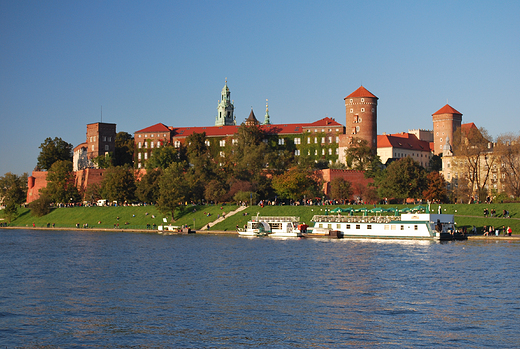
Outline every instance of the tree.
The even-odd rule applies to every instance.
[[[216,165],[211,155],[210,150],[206,143],[206,133],[194,133],[186,138],[186,151],[189,164],[189,167],[186,173],[186,179],[190,189],[191,199],[197,202],[202,202],[205,196],[205,187],[211,181],[216,178]]]
[[[188,194],[188,189],[185,183],[184,175],[187,164],[184,162],[179,163],[175,162],[165,169],[159,181],[160,194],[157,202],[159,210],[163,213],[171,215],[172,222],[175,220],[175,211],[184,206],[184,203]]]
[[[428,170],[432,172],[438,172],[442,171],[442,154],[440,155],[435,155],[434,153],[430,159],[429,163]]]
[[[305,197],[309,198],[313,198],[321,196],[321,180],[314,171],[301,171],[298,167],[293,167],[283,174],[279,175],[273,177],[272,184],[275,191],[280,198],[295,200],[299,200]]]
[[[352,145],[345,151],[347,167],[354,170],[363,171],[368,170],[371,164],[377,156],[369,145],[368,141],[363,139],[357,138],[352,138]]]
[[[129,202],[133,201],[135,198],[135,189],[136,191],[135,179],[133,170],[127,165],[125,166],[121,166],[111,167],[106,170],[104,174],[104,178],[101,184],[100,192],[103,198],[112,201],[117,201],[118,203]]]
[[[520,136],[509,134],[504,134],[499,137],[497,141],[496,155],[500,164],[500,173],[502,176],[501,180],[505,187],[507,193],[515,197],[520,197]]]
[[[177,149],[170,144],[166,144],[166,145],[160,148],[154,149],[146,163],[146,169],[149,170],[158,168],[165,169],[169,167],[173,163],[182,161],[181,154],[181,148]]]
[[[21,177],[8,171],[4,176],[0,176],[0,204],[4,203],[6,206],[8,202],[13,202],[18,205],[22,204],[26,200],[27,190],[27,182],[28,176],[25,172]]]
[[[134,137],[126,132],[117,132],[115,140],[115,146],[114,157],[113,162],[114,166],[122,166],[127,165],[132,166],[134,159],[134,147],[135,149],[134,141]]]
[[[109,166],[113,166],[113,156],[110,154],[112,153],[109,153],[105,155],[100,155],[97,157],[93,159],[93,163],[97,166],[97,168],[105,169],[111,167]]]
[[[427,174],[427,189],[423,191],[423,199],[431,202],[435,201],[440,202],[447,202],[447,187],[446,182],[443,177],[439,172],[431,172]]]
[[[496,157],[492,155],[492,150],[489,145],[491,144],[492,140],[485,129],[473,127],[465,130],[459,128],[454,134],[453,147],[453,151],[456,158],[453,162],[453,171],[467,178],[471,189],[474,190],[477,200],[481,201],[487,192],[486,188],[490,177],[491,170],[496,161]]]
[[[48,195],[52,202],[57,203],[67,203],[80,201],[80,196],[77,188],[75,185],[75,175],[74,175],[72,162],[67,160],[59,160],[54,162],[48,172],[47,179],[47,186],[42,190]]]
[[[353,192],[353,190],[350,182],[347,181],[342,178],[335,178],[331,180],[330,185],[330,198],[338,200],[344,199],[348,199],[352,196]]]
[[[158,167],[157,169],[147,170],[146,174],[137,182],[136,195],[138,199],[142,202],[151,203],[157,202],[160,195],[160,189],[159,185],[161,176],[164,171]]]
[[[204,195],[206,200],[209,202],[216,202],[214,203],[220,202],[229,189],[225,183],[225,182],[215,179],[209,182],[205,187]]]
[[[407,198],[417,198],[421,197],[422,193],[426,188],[426,170],[410,157],[406,157],[393,162],[383,171],[382,175],[375,178],[375,183],[378,188],[378,193],[380,197],[385,197],[399,199],[403,200],[404,203]]]
[[[38,217],[41,217],[51,212],[51,206],[52,201],[50,197],[48,196],[46,192],[42,192],[39,198],[30,203],[31,215]]]
[[[60,138],[56,137],[52,140],[49,136],[39,147],[41,149],[40,153],[37,159],[37,168],[44,170],[49,170],[53,164],[57,161],[63,160],[68,161],[72,161],[73,157],[73,148],[72,144],[67,143]]]

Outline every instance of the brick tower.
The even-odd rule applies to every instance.
[[[461,127],[462,118],[462,114],[449,105],[447,103],[446,105],[433,114],[432,113],[433,121],[434,145],[434,154],[438,155],[443,152],[443,148],[446,143],[446,139],[448,136],[450,141],[454,140],[453,136],[456,130]]]
[[[352,143],[352,138],[357,138],[366,140],[375,154],[377,151],[377,105],[378,97],[377,97],[362,86],[346,97],[344,98],[346,110],[346,134],[347,142]]]

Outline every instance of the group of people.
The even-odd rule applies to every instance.
[[[483,211],[484,217],[488,217],[490,214],[490,217],[497,217],[496,212],[497,211],[493,208],[490,210],[489,210],[486,208],[485,207]],[[503,211],[502,218],[509,218],[509,211],[504,209]]]
[[[502,231],[504,236],[511,236],[512,232],[512,230],[510,226],[507,227],[507,230],[504,225],[501,230],[499,227],[496,228],[492,226],[486,227],[485,225],[483,228],[484,236],[489,236],[495,234],[495,236],[500,236],[501,231]]]

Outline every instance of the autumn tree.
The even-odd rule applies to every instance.
[[[185,149],[182,147],[176,148],[171,144],[167,144],[160,148],[154,149],[146,163],[146,168],[147,170],[159,168],[164,169],[168,168],[172,163],[179,162],[185,160]]]
[[[308,170],[307,171],[303,171],[297,167],[292,167],[285,173],[273,177],[272,184],[275,191],[280,198],[294,200],[299,200],[305,197],[309,198],[313,198],[321,196],[321,190],[322,180],[317,176],[316,172]]]
[[[338,200],[343,199],[348,199],[352,196],[353,192],[353,189],[351,183],[342,178],[335,178],[330,181],[330,198]]]
[[[378,193],[380,197],[385,197],[399,199],[404,201],[408,198],[420,198],[423,192],[426,188],[426,170],[410,157],[405,157],[393,162],[384,170],[380,176],[376,177],[375,182],[378,189]]]
[[[37,159],[37,168],[43,170],[49,170],[53,164],[57,161],[63,160],[68,161],[72,161],[73,157],[73,148],[72,144],[68,143],[57,137],[53,139],[49,137],[41,144],[39,148],[41,149],[40,153]]]
[[[443,203],[447,201],[447,184],[442,175],[438,172],[429,172],[426,177],[427,183],[427,189],[423,191],[423,199],[432,202],[443,202]]]
[[[463,176],[468,179],[470,187],[475,193],[476,198],[480,201],[487,192],[491,171],[498,157],[492,156],[491,139],[486,130],[482,128],[471,127],[467,129],[458,128],[454,134],[453,145],[453,151],[455,158],[452,164],[452,172],[456,172],[459,176]]]
[[[194,133],[186,138],[186,152],[189,165],[186,175],[187,184],[189,185],[192,199],[197,202],[201,202],[205,197],[205,188],[208,183],[216,178],[216,165],[211,155],[209,147],[206,143],[206,133]]]
[[[504,134],[499,137],[497,141],[497,147],[495,150],[498,161],[498,166],[500,170],[500,175],[502,175],[501,181],[505,186],[507,194],[516,197],[520,197],[520,136],[511,134]]]

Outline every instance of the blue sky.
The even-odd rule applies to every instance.
[[[101,121],[101,107],[104,122],[117,123],[117,131],[134,132],[159,122],[172,126],[213,126],[221,90],[227,77],[238,123],[246,120],[252,106],[258,119],[263,118],[267,98],[272,123],[312,122],[327,116],[345,125],[344,97],[363,85],[378,97],[378,132],[396,133],[416,128],[432,129],[431,115],[447,103],[463,114],[463,123],[473,122],[495,136],[508,132],[519,133],[520,115],[517,103],[520,86],[520,1],[260,1],[49,1],[0,0],[0,174],[31,172],[36,165],[41,143],[48,137],[59,137],[75,146],[85,141],[86,124]]]

